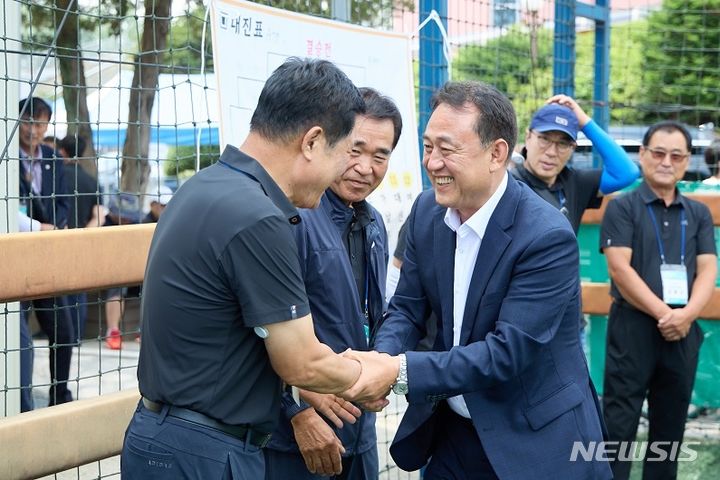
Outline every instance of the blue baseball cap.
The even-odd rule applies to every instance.
[[[530,129],[538,132],[560,131],[568,135],[574,142],[577,138],[577,134],[579,127],[578,120],[572,109],[553,103],[544,106],[536,112],[531,121],[530,125]]]

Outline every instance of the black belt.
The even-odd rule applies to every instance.
[[[265,447],[269,442],[271,437],[270,433],[261,432],[248,425],[231,425],[223,423],[196,411],[180,407],[170,406],[166,415],[219,431],[261,448]],[[165,405],[161,403],[154,402],[143,397],[142,402],[145,408],[150,411],[156,413],[160,413]]]

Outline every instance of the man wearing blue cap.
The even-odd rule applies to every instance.
[[[543,198],[565,214],[577,235],[582,216],[587,208],[600,208],[603,195],[619,190],[631,184],[639,175],[639,169],[630,159],[625,151],[585,113],[575,100],[566,95],[555,95],[548,100],[545,106],[536,112],[526,133],[525,146],[522,152],[525,161],[513,171],[516,177],[524,182]],[[604,161],[602,169],[576,170],[566,166],[576,146],[577,133],[580,128]]]

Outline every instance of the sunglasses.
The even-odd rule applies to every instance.
[[[649,151],[653,160],[657,161],[661,161],[665,159],[668,154],[672,163],[680,163],[684,161],[689,155],[689,153],[667,152],[666,150],[662,149],[646,148],[645,150]]]

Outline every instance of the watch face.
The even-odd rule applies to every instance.
[[[397,383],[393,385],[392,389],[395,394],[400,395],[406,395],[408,392],[408,387],[407,383]]]

